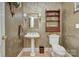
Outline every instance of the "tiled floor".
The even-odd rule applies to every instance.
[[[39,51],[36,51],[35,53],[35,57],[50,57],[50,55],[48,51],[43,52],[45,53],[40,54]],[[30,54],[30,52],[24,51],[23,51],[20,57],[31,57]]]
[[[35,51],[35,56],[33,57],[54,57],[56,56],[51,56],[50,53],[49,49],[48,51],[44,51],[44,53],[39,53],[39,51]],[[32,57],[30,56],[31,52],[29,51],[22,51],[19,57]],[[67,51],[66,54],[62,57],[72,57],[74,56],[70,55]]]

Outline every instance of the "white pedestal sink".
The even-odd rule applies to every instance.
[[[40,36],[38,32],[29,32],[23,37],[27,38],[30,38],[31,40],[31,56],[35,56],[35,38],[39,38]]]

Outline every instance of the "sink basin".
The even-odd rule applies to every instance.
[[[40,37],[39,33],[37,32],[29,32],[23,37],[32,38],[36,38]]]

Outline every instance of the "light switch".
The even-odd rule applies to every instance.
[[[79,28],[79,24],[77,24],[76,23],[75,28]]]

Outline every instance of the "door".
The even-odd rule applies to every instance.
[[[0,57],[4,57],[5,55],[5,38],[6,40],[5,31],[5,3],[4,2],[0,2]]]

